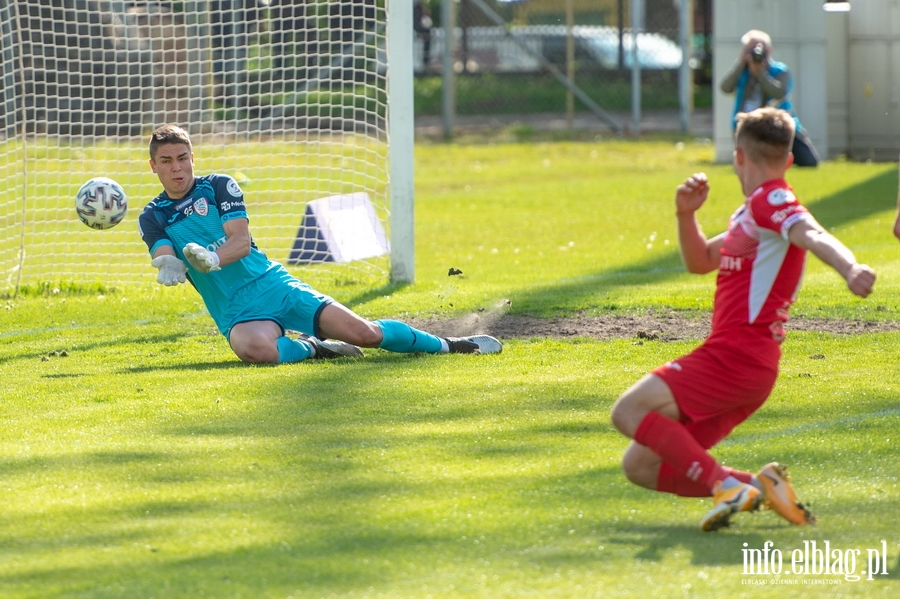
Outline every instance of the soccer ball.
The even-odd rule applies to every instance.
[[[106,177],[96,177],[89,180],[81,186],[76,195],[75,204],[76,211],[81,221],[89,227],[100,230],[112,228],[124,219],[127,211],[127,195],[121,186],[115,181]]]

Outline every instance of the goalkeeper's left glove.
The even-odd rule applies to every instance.
[[[195,269],[202,273],[207,273],[220,270],[218,255],[195,243],[188,243],[183,249],[183,253],[187,260]]]
[[[183,262],[174,255],[162,255],[155,258],[151,261],[151,265],[159,269],[159,273],[157,279],[158,283],[168,286],[173,286],[186,281],[186,268]]]

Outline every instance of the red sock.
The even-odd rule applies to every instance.
[[[649,412],[641,422],[634,435],[634,440],[652,450],[666,463],[670,464],[677,473],[685,475],[689,480],[703,484],[711,491],[716,483],[727,478],[728,474],[716,461],[690,434],[682,424],[655,412]]]
[[[747,472],[737,470],[727,467],[722,467],[725,472],[726,472],[727,476],[731,476],[743,483],[748,484],[752,484],[754,474]]]
[[[711,495],[710,489],[703,483],[693,481],[675,471],[672,466],[665,462],[661,464],[657,482],[657,491],[674,494],[683,497],[707,497]],[[724,472],[743,483],[752,484],[753,474],[748,472],[741,471],[722,466]]]
[[[683,497],[709,497],[712,493],[705,483],[696,482],[689,479],[685,476],[676,472],[672,466],[665,462],[661,465],[657,481],[657,490],[661,492],[670,493]]]

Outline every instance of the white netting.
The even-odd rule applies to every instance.
[[[190,130],[195,146],[195,174],[226,173],[238,179],[246,194],[255,242],[272,258],[288,265],[309,201],[344,194],[367,193],[379,223],[388,226],[387,101],[384,6],[372,0],[272,0],[267,7],[250,0],[144,2],[65,0],[22,0],[0,3],[0,186],[0,267],[4,273],[3,288],[77,283],[123,284],[156,280],[136,228],[137,215],[162,188],[147,164],[149,133],[159,124],[176,123]],[[110,176],[123,186],[129,197],[129,213],[123,223],[108,231],[89,230],[75,217],[74,196],[81,183],[94,176]],[[381,256],[337,266],[333,263],[289,266],[302,277],[385,281],[389,259]]]

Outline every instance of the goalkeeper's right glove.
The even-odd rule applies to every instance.
[[[173,255],[161,255],[152,260],[151,265],[159,269],[159,274],[157,278],[158,283],[168,286],[173,286],[186,281],[186,268],[184,264],[180,259]]]

